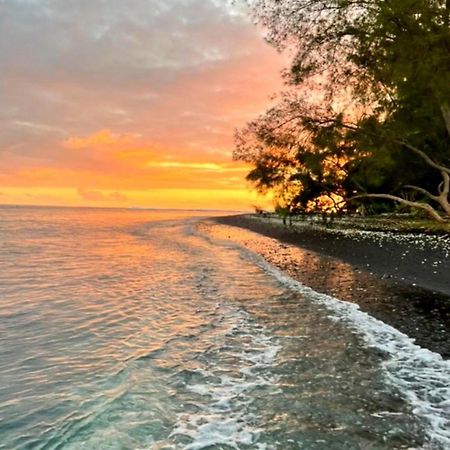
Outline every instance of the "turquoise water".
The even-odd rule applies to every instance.
[[[189,212],[1,207],[0,212],[0,449],[277,449],[342,450],[445,449],[446,442],[445,404],[450,404],[445,384],[447,366],[434,355],[420,350],[380,326],[386,341],[384,348],[366,337],[372,334],[369,324],[359,330],[340,314],[333,314],[333,303],[286,280],[245,249],[207,237],[195,227],[200,215]],[[388,355],[394,341],[397,355],[411,350],[418,371],[425,369],[427,376],[417,377],[414,368],[398,364]]]

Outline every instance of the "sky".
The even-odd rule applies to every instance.
[[[280,89],[283,57],[267,44],[243,7],[222,0],[0,0],[0,204],[25,204],[82,206],[250,209],[253,204],[264,205],[268,201],[256,197],[244,179],[249,167],[232,160],[234,130],[264,111],[270,104],[270,96]]]

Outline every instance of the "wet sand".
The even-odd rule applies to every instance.
[[[204,231],[222,239],[229,239],[259,254],[270,263],[284,271],[293,278],[319,292],[327,294],[342,300],[357,303],[362,310],[403,332],[415,340],[417,344],[440,354],[446,358],[450,358],[450,259],[446,250],[446,242],[441,246],[426,239],[418,240],[415,249],[411,242],[394,237],[384,236],[382,242],[365,238],[361,239],[357,235],[328,232],[324,230],[305,227],[292,229],[284,227],[280,221],[266,219],[251,215],[240,215],[212,219],[199,225]]]

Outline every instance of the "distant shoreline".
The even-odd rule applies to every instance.
[[[394,236],[389,233],[332,231],[308,226],[285,227],[280,219],[260,217],[256,215],[246,214],[214,218],[209,221],[213,232],[224,238],[233,240],[264,257],[267,261],[281,269],[297,280],[317,291],[360,305],[361,309],[415,339],[418,344],[450,359],[450,249],[450,241],[439,236],[431,237],[403,234]]]

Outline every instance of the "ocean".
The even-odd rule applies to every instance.
[[[415,345],[407,336],[359,311],[356,306],[310,290],[231,241],[216,240],[196,227],[203,217],[221,213],[72,208],[12,207],[0,207],[0,449],[84,449],[89,450],[118,449],[190,450],[237,449],[374,450],[417,449],[442,450],[450,448],[449,418],[450,414],[449,364],[436,354]]]

